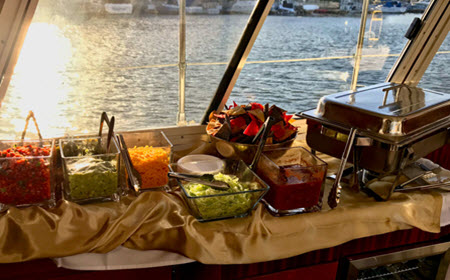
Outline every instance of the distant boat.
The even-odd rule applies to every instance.
[[[105,6],[105,11],[109,14],[132,14],[133,10],[133,4],[129,3],[105,3],[104,8]]]
[[[231,13],[244,14],[250,14],[253,10],[257,2],[256,0],[237,0],[236,3],[233,4],[230,10]]]
[[[274,5],[271,10],[272,14],[279,15],[291,16],[295,16],[296,14],[296,12],[294,8],[294,5],[286,0],[284,0],[280,3],[274,4]]]
[[[308,4],[306,5],[302,5],[303,9],[306,11],[313,11],[319,9],[319,6],[317,5],[312,4]]]
[[[387,1],[383,4],[379,5],[372,5],[369,10],[372,11],[376,11],[374,10],[380,11],[385,14],[402,14],[406,12],[407,8],[407,6],[405,6],[399,1]]]
[[[408,6],[406,12],[411,13],[423,13],[426,9],[428,6],[430,2],[420,1],[422,2],[417,2],[412,4]]]

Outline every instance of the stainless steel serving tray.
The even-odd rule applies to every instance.
[[[358,164],[362,168],[380,173],[389,173],[397,171],[400,167],[402,162],[411,162],[432,152],[449,142],[450,134],[450,94],[439,93],[418,88],[386,83],[361,89],[356,92],[345,92],[333,94],[320,99],[317,109],[303,112],[296,115],[308,119],[308,128],[306,138],[308,145],[313,149],[338,158],[342,156],[351,128],[357,129],[354,146],[358,148]],[[353,150],[352,148],[349,161],[354,162]]]
[[[421,137],[414,135],[414,141],[407,139],[400,145],[384,143],[360,134],[359,131],[355,138],[355,146],[358,147],[359,155],[358,163],[360,167],[369,170],[379,173],[388,173],[396,171],[399,167],[402,160],[408,152],[412,152],[408,158],[408,162],[412,162],[430,153],[448,143],[450,135],[450,131],[446,128],[441,128]],[[315,150],[332,156],[338,158],[342,156],[349,132],[350,128],[345,128],[315,119],[309,119],[308,123],[306,139],[308,145]],[[348,161],[354,163],[354,159],[353,155],[354,149],[352,149]]]
[[[355,92],[347,91],[326,96],[320,100],[316,110],[299,113],[300,116],[316,120],[322,123],[328,123],[346,128],[354,127],[358,130],[358,134],[365,135],[384,143],[399,145],[406,144],[431,133],[439,129],[450,125],[450,94],[421,89],[400,84],[384,83],[361,89]]]

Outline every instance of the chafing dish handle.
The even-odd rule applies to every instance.
[[[388,106],[392,104],[386,104],[389,91],[393,90],[397,90],[403,87],[407,88],[411,94],[411,90],[409,86],[405,84],[399,84],[397,85],[396,85],[382,89],[382,91],[384,91],[383,103],[382,104],[379,108],[383,108]],[[394,93],[394,103],[397,103],[398,101],[398,94],[396,93]]]
[[[333,185],[328,197],[328,204],[332,209],[334,208],[338,205],[340,198],[341,187],[340,183],[344,169],[352,147],[353,147],[353,144],[357,130],[356,128],[351,128],[350,131],[346,145],[343,152],[340,165]]]

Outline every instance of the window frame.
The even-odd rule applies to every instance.
[[[418,85],[422,77],[450,31],[450,1],[446,0],[432,0],[428,6],[421,19],[422,24],[418,33],[413,39],[408,42],[387,77],[386,82],[397,83],[402,83],[414,86]]]
[[[39,0],[4,0],[0,12],[0,105],[4,98],[16,64],[27,33]]]

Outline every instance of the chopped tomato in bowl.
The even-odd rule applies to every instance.
[[[11,141],[0,141],[0,210],[4,210],[9,206],[47,205],[54,204],[54,194],[51,177],[52,167],[52,160],[51,160],[54,140],[45,140],[41,141],[28,141],[23,143]]]

